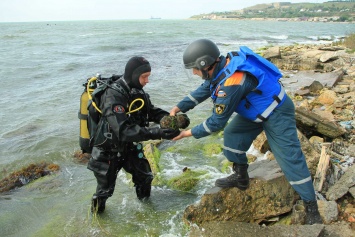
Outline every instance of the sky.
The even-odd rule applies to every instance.
[[[258,4],[278,2],[274,0],[178,0],[0,0],[0,22],[17,22],[40,21],[64,21],[87,20],[101,20],[124,19],[148,19],[151,17],[159,17],[163,19],[186,19],[191,16],[206,13],[225,11],[238,10]],[[297,3],[304,2],[321,3],[326,0],[285,0],[285,2]]]

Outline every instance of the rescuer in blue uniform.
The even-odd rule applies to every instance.
[[[197,139],[224,129],[224,154],[230,162],[233,162],[233,174],[225,178],[217,179],[215,185],[222,188],[235,187],[244,190],[249,187],[248,164],[246,153],[253,141],[264,130],[269,144],[277,161],[289,182],[303,200],[306,208],[306,224],[322,223],[318,208],[313,184],[300,143],[298,139],[295,118],[295,109],[292,100],[288,97],[279,81],[282,75],[276,66],[244,46],[240,47],[240,51],[228,53],[226,57],[220,55],[220,51],[215,43],[207,39],[200,39],[191,43],[184,52],[183,57],[185,69],[205,80],[197,89],[184,98],[170,111],[170,115],[174,116],[180,111],[185,113],[210,97],[212,98],[214,106],[212,115],[202,123],[189,130],[183,131],[173,140],[178,140],[182,138],[192,136]],[[226,126],[233,112],[237,113]]]

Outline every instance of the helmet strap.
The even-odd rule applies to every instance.
[[[208,71],[212,70],[214,66],[217,62],[216,60],[215,62],[208,67],[207,70]]]
[[[213,68],[217,62],[216,60],[214,63],[209,66],[206,70],[200,69],[200,70],[202,73],[202,79],[209,79],[209,75],[208,72],[213,69]]]
[[[200,70],[202,74],[202,79],[209,79],[208,69],[206,70],[200,69]]]

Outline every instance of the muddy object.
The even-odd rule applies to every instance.
[[[81,164],[87,164],[90,158],[91,158],[91,154],[89,153],[82,153],[82,151],[76,151],[74,154],[75,161]]]
[[[26,167],[25,167],[18,171],[13,172],[6,177],[1,180],[0,181],[0,193],[12,190],[12,189],[20,187],[29,183],[35,180],[44,176],[52,174],[54,172],[59,170],[60,168],[58,165],[54,164],[49,164],[45,162],[40,163],[36,164],[31,164]]]
[[[294,224],[298,224],[302,225],[305,224],[305,220],[306,214],[304,205],[302,200],[298,200],[294,206],[293,206],[291,218],[291,223]]]
[[[180,115],[172,116],[165,116],[161,119],[160,124],[161,128],[165,128],[180,129],[178,128],[184,129],[188,127],[190,123],[190,120],[186,114],[178,114]]]

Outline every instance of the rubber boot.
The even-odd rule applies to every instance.
[[[135,185],[137,197],[138,199],[143,201],[147,200],[150,196],[151,192],[151,185],[153,178],[153,176],[152,175],[148,175],[145,179],[145,181],[139,184],[137,184]]]
[[[323,222],[319,212],[318,209],[317,201],[307,201],[309,202],[304,201],[305,211],[306,213],[305,224],[311,225],[316,224],[323,224]]]
[[[136,186],[136,190],[137,198],[142,201],[143,201],[147,200],[150,196],[151,190],[151,186],[150,184],[147,184],[143,185],[138,185]]]
[[[98,198],[95,194],[92,198],[91,208],[91,212],[94,213],[100,213],[104,212],[105,208],[105,206],[107,198],[99,197]]]
[[[233,163],[233,169],[234,173],[231,175],[225,178],[217,179],[215,183],[216,186],[219,187],[223,188],[236,187],[240,189],[241,190],[246,190],[249,186],[249,178],[247,168],[248,170],[248,164],[241,164]]]

